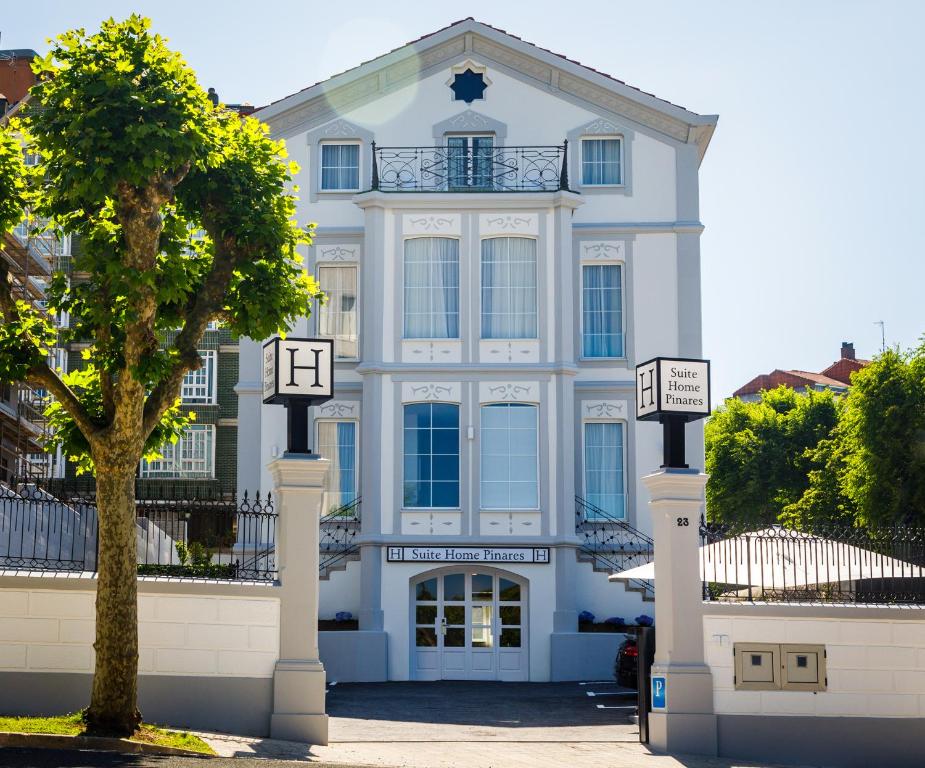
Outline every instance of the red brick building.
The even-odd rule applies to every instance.
[[[760,391],[773,389],[782,385],[801,391],[830,389],[837,393],[844,393],[850,387],[850,375],[869,364],[869,360],[857,359],[853,343],[843,342],[839,359],[819,373],[799,370],[786,370],[776,369],[770,373],[757,376],[734,392],[733,396],[743,400],[758,400]]]

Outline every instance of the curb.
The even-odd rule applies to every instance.
[[[70,749],[111,751],[136,754],[165,755],[195,757],[208,759],[216,756],[175,747],[162,746],[119,738],[32,733],[0,732],[0,747],[36,748],[41,749]]]

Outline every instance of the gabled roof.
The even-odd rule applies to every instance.
[[[329,102],[351,107],[413,80],[421,73],[463,55],[485,60],[529,78],[548,89],[557,90],[565,96],[586,102],[598,111],[610,112],[655,130],[683,143],[697,143],[702,159],[719,118],[715,115],[701,115],[667,101],[562,55],[523,40],[505,31],[477,21],[470,17],[454,23],[350,69],[276,101],[256,111],[258,117],[284,132],[308,123],[316,123],[328,112],[334,116]]]
[[[839,392],[845,390],[847,385],[843,382],[822,374],[806,371],[776,369],[770,373],[757,376],[734,392],[732,397],[738,397],[757,394],[763,390],[771,390],[783,385],[793,388],[820,386],[829,388]]]

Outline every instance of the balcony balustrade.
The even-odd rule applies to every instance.
[[[486,146],[479,144],[456,146],[381,147],[372,143],[372,190],[386,192],[552,192],[568,189],[567,140],[562,145],[544,146]]]

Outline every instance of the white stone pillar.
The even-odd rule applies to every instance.
[[[655,568],[655,610],[656,644],[652,676],[665,679],[665,706],[649,714],[649,744],[654,749],[665,752],[717,755],[717,728],[713,705],[712,674],[704,659],[703,628],[703,597],[700,570],[699,525],[704,505],[704,489],[708,476],[696,470],[674,469],[669,468],[641,478],[650,494],[650,507],[653,524]]]
[[[267,466],[273,477],[279,518],[276,535],[276,560],[280,582],[280,656],[274,672],[273,712],[271,718],[271,737],[322,745],[328,744],[328,718],[325,712],[325,671],[319,657],[317,627],[319,591],[319,529],[324,481],[331,462],[314,455],[294,456],[289,454],[275,460]]]

